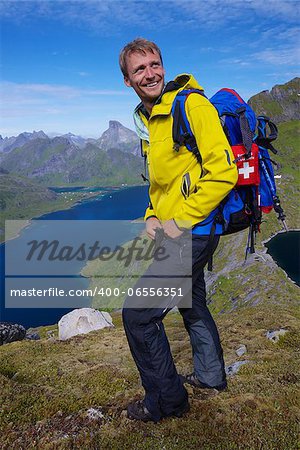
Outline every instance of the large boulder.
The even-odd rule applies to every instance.
[[[22,325],[5,322],[0,322],[0,345],[6,344],[11,342],[23,340],[26,334],[26,330]]]
[[[65,340],[77,335],[82,334],[86,334],[92,331],[97,330],[108,327],[113,327],[112,319],[109,313],[100,311],[90,308],[82,308],[80,309],[76,309],[67,314],[62,317],[58,323],[59,335],[59,340]]]

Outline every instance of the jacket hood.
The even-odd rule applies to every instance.
[[[172,81],[168,82],[164,89],[163,94],[166,92],[170,92],[176,90],[176,92],[183,89],[193,89],[204,90],[202,86],[197,82],[193,75],[184,73],[179,75]]]

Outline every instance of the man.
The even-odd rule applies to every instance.
[[[155,43],[139,38],[124,46],[120,54],[120,65],[126,86],[133,88],[141,101],[133,114],[138,133],[143,141],[143,149],[147,157],[150,186],[149,191],[150,203],[145,215],[147,235],[153,240],[161,232],[172,242],[179,242],[188,227],[192,233],[192,261],[193,267],[192,308],[179,308],[192,344],[194,367],[194,373],[185,377],[178,375],[172,357],[162,321],[169,309],[165,308],[128,308],[126,302],[123,311],[123,323],[131,351],[139,371],[145,391],[145,399],[131,404],[127,408],[129,418],[144,421],[150,420],[157,421],[164,417],[171,416],[180,417],[189,410],[188,397],[183,381],[202,388],[214,388],[221,390],[226,389],[226,380],[222,350],[216,325],[206,305],[204,274],[203,269],[218,243],[219,236],[210,237],[208,229],[211,215],[226,195],[231,191],[237,180],[237,171],[231,149],[223,131],[216,111],[206,98],[198,93],[188,95],[185,102],[185,110],[201,156],[199,161],[184,145],[174,152],[172,106],[177,93],[184,89],[194,89],[203,90],[192,76],[185,74],[166,84],[164,79],[165,73],[160,50]]]

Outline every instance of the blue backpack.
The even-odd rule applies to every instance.
[[[231,89],[223,88],[214,95],[210,100],[218,112],[224,131],[231,146],[239,172],[238,183],[216,209],[204,221],[197,225],[193,231],[197,234],[209,234],[212,239],[215,234],[224,235],[231,234],[249,228],[249,233],[246,254],[255,252],[255,235],[259,231],[262,220],[262,213],[268,213],[274,208],[286,231],[285,215],[276,192],[276,187],[273,168],[269,152],[278,153],[271,143],[277,138],[278,133],[277,126],[266,116],[256,116],[252,108],[241,98],[237,92]],[[201,150],[197,146],[196,140],[191,130],[185,110],[185,101],[192,92],[204,95],[203,91],[194,89],[180,91],[176,96],[172,106],[174,150],[179,151],[180,146],[185,145],[187,149],[193,153],[200,164],[201,162]]]

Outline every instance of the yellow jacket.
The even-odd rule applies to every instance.
[[[153,108],[149,118],[141,103],[137,108],[135,112],[147,128],[149,135],[149,142],[143,139],[143,150],[147,156],[147,161],[150,186],[149,190],[150,204],[146,211],[145,220],[154,215],[161,221],[174,219],[178,226],[189,227],[203,221],[219,204],[235,185],[237,181],[238,174],[231,148],[223,131],[217,112],[214,107],[204,96],[194,93],[188,96],[186,102],[186,112],[191,129],[195,137],[202,159],[201,166],[193,154],[184,146],[180,147],[178,153],[174,149],[174,143],[172,137],[173,118],[171,113],[172,105],[177,93],[184,89],[203,89],[197,82],[192,75],[183,74],[178,76],[174,81],[167,84],[162,95]]]

